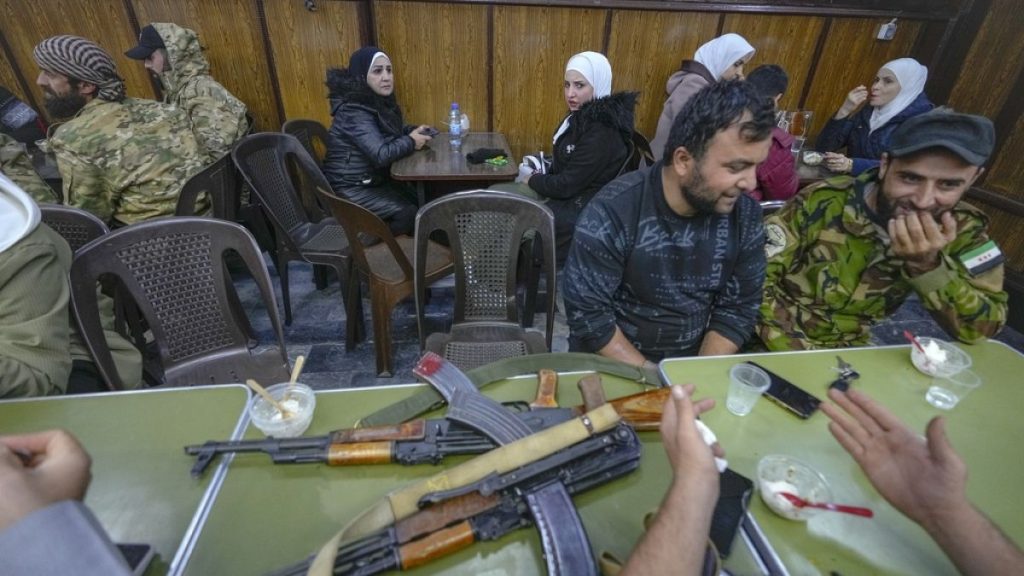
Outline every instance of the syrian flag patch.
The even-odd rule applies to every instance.
[[[976,276],[995,267],[1004,262],[1004,256],[994,241],[990,241],[975,249],[961,255],[960,259],[971,275]]]

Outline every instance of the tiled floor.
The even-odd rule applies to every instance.
[[[332,278],[324,291],[315,290],[310,266],[300,263],[292,263],[290,269],[293,324],[284,328],[285,341],[292,361],[300,354],[307,356],[302,381],[318,389],[357,387],[408,383],[416,380],[410,371],[420,355],[414,304],[410,301],[401,305],[394,311],[392,337],[394,378],[377,378],[368,298],[364,300],[365,319],[369,335],[352,352],[346,352],[344,344],[345,316],[336,278]],[[906,328],[921,336],[948,337],[914,299],[904,305],[893,318],[875,327],[873,333],[878,344],[905,344],[903,332]],[[247,278],[240,277],[235,280],[261,342],[273,341],[273,333],[254,282]],[[426,311],[434,331],[443,330],[451,313],[453,300],[449,293],[434,294]],[[553,347],[555,351],[566,351],[568,331],[563,313],[556,314]],[[996,338],[1024,353],[1024,334],[1007,328]],[[278,278],[272,264],[268,263],[282,321],[284,317]],[[544,315],[537,315],[534,326],[544,327]]]

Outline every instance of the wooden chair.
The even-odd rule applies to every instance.
[[[555,307],[555,263],[554,218],[550,210],[542,204],[517,194],[486,190],[452,193],[421,208],[416,221],[416,295],[418,326],[422,348],[441,354],[465,371],[503,358],[549,351],[551,347]],[[455,312],[450,333],[435,333],[425,338],[424,292],[431,279],[420,272],[428,268],[424,263],[429,236],[439,229],[447,236],[454,259],[455,283]],[[546,316],[546,333],[524,329],[520,324],[516,297],[520,259],[527,259],[527,268],[533,268],[534,249],[521,250],[530,231],[542,245],[543,267],[548,283],[545,306]]]
[[[112,275],[135,302],[153,338],[160,367],[159,383],[173,386],[236,382],[255,377],[266,382],[285,381],[290,374],[282,330],[266,266],[252,236],[238,224],[209,218],[175,217],[141,222],[104,235],[83,246],[76,255],[71,271],[72,303],[81,333],[101,375],[112,389],[122,389],[123,383],[114,364],[101,327],[96,286],[101,277]],[[235,288],[225,276],[224,256],[230,251],[239,256],[256,282],[262,296],[276,337],[277,347],[255,354],[227,293]]]
[[[366,275],[370,291],[374,340],[378,376],[389,377],[393,374],[391,352],[391,314],[397,304],[412,295],[415,283],[413,267],[410,263],[414,248],[414,239],[407,236],[394,237],[386,223],[374,213],[355,203],[329,193],[326,189],[319,188],[320,197],[347,233],[356,268]],[[451,252],[443,246],[425,239],[424,255],[417,273],[422,273],[424,285],[428,285],[450,274],[452,270]]]

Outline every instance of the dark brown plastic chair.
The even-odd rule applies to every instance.
[[[412,295],[414,284],[414,272],[410,262],[414,248],[414,239],[407,236],[394,237],[388,225],[374,213],[355,203],[332,194],[321,188],[318,192],[337,220],[341,222],[348,235],[356,266],[367,278],[370,290],[375,351],[378,376],[389,377],[393,374],[391,352],[391,314],[398,303]],[[442,245],[424,239],[424,254],[419,267],[424,283],[428,285],[452,273],[451,252]]]
[[[175,217],[147,221],[114,231],[86,244],[77,254],[71,268],[72,303],[82,335],[101,375],[112,389],[123,389],[123,383],[114,365],[101,328],[96,292],[97,283],[104,276],[114,276],[136,303],[153,337],[161,372],[158,383],[172,386],[240,382],[252,377],[268,384],[288,380],[289,370],[282,330],[266,266],[252,236],[238,224],[207,218]],[[224,258],[228,251],[234,252],[245,264],[259,288],[277,340],[277,347],[255,354],[230,302],[228,292],[233,286],[225,275]]]
[[[109,232],[107,225],[97,217],[86,211],[76,208],[59,205],[41,204],[40,208],[42,221],[60,235],[69,245],[73,253],[92,240]]]
[[[331,266],[337,271],[341,284],[341,292],[347,316],[346,348],[351,351],[362,333],[361,304],[358,295],[358,282],[350,281],[352,262],[349,242],[341,225],[331,217],[313,223],[302,203],[300,186],[305,185],[330,190],[330,186],[312,158],[294,136],[278,133],[260,133],[246,137],[236,145],[232,153],[237,168],[256,196],[273,226],[276,245],[275,263],[280,278],[287,325],[292,321],[288,281],[288,262],[294,260]],[[292,177],[292,169],[301,176],[298,180]]]
[[[416,221],[416,301],[419,334],[422,348],[440,354],[461,368],[467,370],[505,358],[549,351],[551,347],[555,307],[555,263],[554,218],[550,210],[538,202],[516,194],[489,190],[479,190],[452,194],[433,201],[420,209]],[[453,323],[450,334],[436,333],[425,338],[424,309],[425,291],[431,281],[423,275],[427,238],[439,229],[447,236],[454,259],[455,283],[455,307]],[[521,258],[528,259],[527,267],[532,267],[534,250],[519,249],[531,230],[542,246],[544,271],[548,285],[545,304],[546,333],[526,330],[520,326],[517,302],[517,274]]]
[[[316,120],[312,119],[293,119],[285,122],[282,127],[282,132],[296,137],[310,155],[316,161],[318,165],[322,165],[323,159],[326,149],[328,137],[328,130],[323,124]]]
[[[634,169],[642,168],[652,166],[657,160],[654,156],[649,142],[644,135],[634,130],[632,138],[634,152],[633,153],[636,165]]]
[[[239,183],[237,173],[230,154],[226,154],[218,160],[190,178],[181,189],[176,207],[175,214],[179,216],[197,216],[196,205],[201,195],[205,194],[209,200],[212,210],[213,217],[224,220],[236,221],[239,212],[240,202]]]

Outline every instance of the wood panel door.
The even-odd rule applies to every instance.
[[[909,55],[915,43],[922,23],[913,21],[900,21],[895,38],[890,41],[874,40],[880,25],[888,21],[883,19],[837,18],[831,22],[819,61],[813,73],[811,88],[803,108],[814,112],[813,126],[808,138],[813,140],[829,118],[834,115],[850,90],[859,85],[870,86],[879,68],[888,61]]]
[[[170,22],[196,31],[210,65],[211,76],[247,105],[250,113],[254,118],[257,130],[279,130],[281,122],[268,64],[257,11],[258,3],[251,0],[184,1],[180,0],[131,0],[141,27],[154,22]],[[142,62],[134,62],[134,66],[142,70]],[[134,46],[134,42],[124,48]]]
[[[432,125],[443,131],[451,103],[457,101],[462,111],[469,117],[472,131],[487,131],[491,121],[488,112],[489,87],[488,82],[488,7],[481,5],[408,2],[381,0],[375,2],[375,17],[378,46],[389,55],[394,66],[397,98],[402,108],[406,123]]]
[[[789,87],[778,105],[782,110],[797,110],[811,69],[816,48],[826,20],[820,17],[779,15],[775,16],[758,14],[727,14],[722,33],[732,32],[742,35],[756,50],[755,55],[745,68],[745,73],[749,74],[756,67],[763,64],[776,64],[781,66],[789,76]]]
[[[970,50],[949,98],[949,105],[962,112],[984,115],[995,120],[1008,98],[1024,98],[1021,94],[1012,94],[1015,81],[1024,69],[1024,7],[1020,0],[993,0],[991,8]],[[1007,126],[996,129],[1011,129]]]
[[[42,91],[34,82],[40,71],[32,57],[32,51],[36,44],[49,36],[66,34],[80,36],[96,42],[112,56],[120,74],[125,80],[127,92],[132,97],[152,98],[154,93],[147,74],[141,64],[125,57],[122,53],[136,44],[136,36],[123,3],[119,0],[92,0],[85,2],[78,0],[0,0],[0,30],[10,46],[14,62],[29,84],[34,101],[41,105],[43,101]],[[17,93],[21,91],[19,86],[7,86]]]
[[[678,70],[683,59],[691,59],[699,46],[715,36],[720,16],[711,13],[661,12],[645,11],[615,11],[612,16],[611,35],[608,54],[613,70],[613,91],[632,90],[641,92],[636,112],[635,128],[649,139],[654,137],[658,120],[667,97],[666,83],[670,75]]]
[[[315,12],[306,10],[301,2],[290,0],[263,0],[265,9],[269,36],[285,119],[312,118],[329,127],[331,120],[325,82],[327,68],[346,67],[350,54],[369,41],[362,36],[365,29],[365,4],[355,1],[319,2]]]
[[[601,51],[606,18],[606,10],[549,7],[495,6],[494,11],[494,40],[493,51],[494,73],[494,130],[505,134],[517,159],[525,153],[552,150],[552,135],[568,111],[563,94],[564,68],[570,57],[582,51]]]

